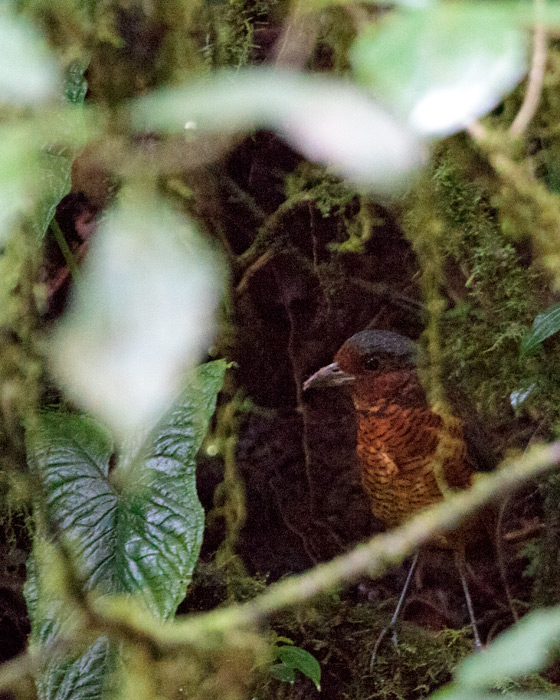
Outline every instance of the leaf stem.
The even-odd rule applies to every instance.
[[[53,217],[50,223],[49,227],[55,238],[65,260],[67,266],[75,282],[79,281],[81,274],[77,262],[55,217]]]

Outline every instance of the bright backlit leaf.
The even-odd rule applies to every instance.
[[[490,687],[506,678],[520,678],[532,672],[540,671],[552,660],[554,650],[560,641],[560,609],[554,608],[546,610],[538,610],[529,614],[511,628],[502,634],[487,648],[467,658],[459,667],[456,674],[456,680],[459,686],[470,688]]]
[[[425,9],[396,12],[380,25],[374,25],[355,42],[351,54],[352,65],[357,78],[400,115],[413,130],[422,135],[446,135],[463,128],[492,109],[522,78],[526,72],[527,42],[525,33],[519,25],[519,17],[510,3],[437,3]]]
[[[23,19],[12,17],[0,11],[0,45],[2,53],[0,64],[0,102],[24,105],[33,104],[49,98],[55,98],[61,94],[62,76],[59,66],[43,41]]]
[[[509,397],[511,405],[516,415],[519,415],[521,411],[524,404],[533,392],[536,386],[534,382],[528,386],[518,390],[511,392]]]
[[[51,351],[51,363],[56,375],[72,398],[80,405],[103,419],[120,438],[154,423],[173,399],[181,375],[185,368],[198,361],[211,340],[215,327],[215,314],[222,287],[221,270],[208,246],[189,220],[176,212],[149,187],[130,185],[122,190],[115,206],[107,213],[96,234],[68,310],[55,333]]]
[[[424,154],[421,144],[412,133],[366,94],[347,82],[323,76],[311,76],[270,69],[255,69],[232,73],[226,72],[183,88],[171,88],[137,100],[131,106],[132,124],[139,130],[187,131],[190,140],[201,132],[231,132],[262,128],[275,130],[309,159],[327,164],[339,173],[376,192],[389,193],[402,186],[407,176],[423,162]]]

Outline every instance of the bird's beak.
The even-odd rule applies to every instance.
[[[344,385],[355,382],[355,376],[345,372],[339,368],[338,362],[335,362],[321,368],[307,379],[303,385],[303,390],[305,391],[311,388],[321,388]]]

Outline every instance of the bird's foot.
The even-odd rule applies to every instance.
[[[398,642],[396,626],[392,621],[389,625],[382,630],[377,639],[371,656],[370,663],[370,671],[372,671],[376,661],[379,650],[384,640],[388,633],[391,633],[391,637],[394,647],[397,648],[398,646]]]

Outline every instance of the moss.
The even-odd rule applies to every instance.
[[[550,337],[532,356],[520,353],[521,341],[537,314],[554,300],[549,291],[550,271],[555,277],[556,261],[552,255],[542,262],[548,243],[542,244],[556,224],[554,216],[541,203],[553,196],[543,191],[543,184],[521,178],[529,189],[521,191],[490,170],[463,136],[458,136],[441,146],[436,156],[430,180],[422,183],[407,219],[407,230],[415,245],[422,270],[424,294],[430,313],[429,335],[430,355],[441,363],[441,373],[436,369],[429,378],[434,386],[442,379],[456,385],[495,426],[506,426],[506,439],[510,445],[524,445],[526,440],[515,421],[511,397],[514,392],[527,392],[527,397],[517,410],[538,423],[540,436],[557,436],[560,417],[560,338]],[[543,536],[531,549],[529,576],[534,576],[533,602],[540,605],[557,603],[560,598],[558,583],[560,564],[556,545],[559,536],[558,507],[560,490],[554,476],[541,486],[545,526]],[[531,234],[535,241],[536,259],[528,244],[518,240]],[[540,196],[534,197],[533,187],[538,188]],[[512,239],[511,230],[516,231],[516,240]]]
[[[526,678],[520,680],[506,679],[500,684],[495,686],[495,690],[504,695],[514,693],[529,692],[533,691],[537,693],[552,693],[557,694],[558,690],[558,686],[537,673],[528,675]]]
[[[320,27],[320,33],[318,39],[318,49],[316,58],[317,68],[324,68],[326,62],[335,74],[343,74],[350,71],[349,51],[356,34],[356,26],[350,13],[343,7],[331,7],[324,11]]]
[[[208,29],[206,45],[204,52],[213,67],[233,67],[237,68],[248,65],[257,46],[255,40],[255,31],[258,26],[265,23],[269,9],[275,3],[270,0],[227,0],[223,3],[217,4],[210,13],[211,19]]]
[[[378,698],[412,700],[425,697],[450,681],[453,667],[472,650],[472,643],[462,630],[447,630],[437,633],[431,633],[415,625],[403,623],[399,628],[399,643],[396,649],[388,638],[379,651],[373,669],[370,669],[371,655],[378,636],[388,619],[369,605],[357,604],[334,595],[317,601],[315,605],[295,612],[286,612],[276,617],[274,627],[276,633],[288,638],[314,655],[322,666],[322,691],[328,697],[338,697],[354,700],[365,698]],[[306,689],[311,695],[313,684],[298,673],[293,686],[273,679],[263,670],[254,694],[262,700],[269,698],[299,698]]]
[[[330,173],[324,168],[304,161],[291,173],[285,178],[285,191],[288,199],[306,192],[312,194],[313,201],[323,218],[334,217],[341,217],[344,225],[340,228],[342,240],[329,242],[328,247],[332,252],[346,252],[363,253],[365,244],[369,239],[378,220],[367,198],[360,196],[343,181]]]
[[[349,187],[345,182],[329,173],[323,167],[306,162],[302,162],[296,169],[285,178],[285,188],[286,198],[289,199],[299,193],[313,191],[314,201],[322,216],[326,218],[333,215],[339,215],[345,212],[346,208],[357,199],[356,192]]]
[[[473,161],[475,157],[458,137],[441,150],[436,159],[431,184],[433,190],[430,217],[436,216],[442,231],[436,243],[437,264],[443,267],[439,281],[452,303],[441,303],[434,309],[440,316],[442,359],[447,374],[477,403],[484,414],[496,417],[510,411],[509,398],[511,393],[533,384],[535,380],[535,365],[520,359],[519,350],[520,341],[541,307],[542,290],[545,285],[542,275],[523,259],[521,254],[501,228],[498,215],[482,185],[488,183],[480,167]],[[472,170],[479,174],[479,181],[472,177]]]

